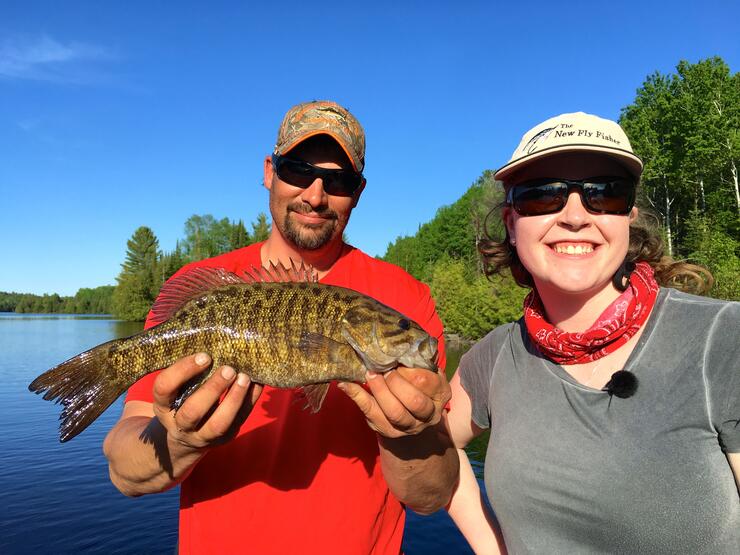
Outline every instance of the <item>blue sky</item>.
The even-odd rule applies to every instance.
[[[428,1],[320,2],[35,2],[2,0],[0,14],[0,291],[72,294],[79,288],[115,283],[130,235],[139,225],[151,226],[165,251],[173,249],[187,218],[195,213],[253,221],[259,211],[267,211],[267,194],[261,185],[262,160],[271,150],[281,117],[292,104],[311,99],[335,99],[349,108],[364,125],[367,135],[367,187],[347,229],[352,244],[379,256],[398,235],[412,234],[443,205],[454,202],[484,170],[503,165],[527,128],[553,115],[578,109],[615,119],[650,72],[671,73],[681,58],[693,62],[719,54],[734,72],[740,70],[740,42],[735,28],[740,12],[735,0],[651,2],[585,1],[561,2],[440,2]]]

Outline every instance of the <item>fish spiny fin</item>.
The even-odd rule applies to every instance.
[[[321,383],[319,384],[314,384],[305,386],[302,388],[306,403],[304,409],[310,408],[313,413],[315,413],[319,411],[323,403],[329,389],[331,383]]]
[[[313,267],[302,262],[298,267],[293,259],[290,259],[290,267],[286,267],[280,262],[276,263],[270,262],[268,267],[260,267],[252,266],[248,269],[244,270],[241,278],[248,283],[264,283],[303,282],[314,283],[318,282],[318,274]]]
[[[162,323],[170,318],[188,302],[200,296],[209,291],[229,285],[245,283],[245,279],[238,275],[221,268],[207,267],[196,267],[169,280],[162,288],[152,308],[152,318],[155,323]]]

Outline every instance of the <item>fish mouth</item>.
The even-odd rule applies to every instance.
[[[438,370],[437,362],[439,357],[438,344],[437,339],[430,336],[427,336],[416,341],[408,350],[404,355],[399,358],[399,363],[407,367],[416,368],[421,368],[434,371]]]

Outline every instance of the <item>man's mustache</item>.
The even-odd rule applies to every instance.
[[[336,220],[337,216],[336,212],[327,207],[323,208],[314,208],[307,204],[299,202],[289,204],[287,208],[288,210],[302,214],[307,214],[312,213],[324,218]]]

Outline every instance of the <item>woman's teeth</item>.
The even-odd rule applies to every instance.
[[[555,245],[554,250],[559,253],[571,255],[580,255],[589,253],[593,252],[593,247],[590,245]]]

